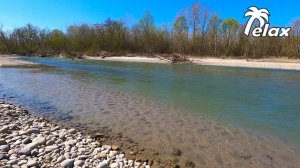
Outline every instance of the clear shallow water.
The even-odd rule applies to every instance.
[[[56,69],[0,69],[0,93],[17,96],[15,101],[27,107],[50,116],[66,120],[76,120],[93,127],[100,126],[106,126],[125,133],[146,146],[152,146],[160,151],[162,156],[169,157],[170,150],[175,147],[179,147],[183,152],[183,157],[189,158],[199,165],[219,166],[240,164],[241,159],[249,155],[256,164],[250,166],[257,166],[265,163],[267,153],[278,153],[278,165],[291,160],[297,162],[289,150],[277,145],[269,146],[265,144],[265,140],[261,141],[241,131],[237,131],[226,126],[227,124],[250,132],[272,141],[281,141],[297,150],[300,145],[300,72],[292,71],[263,70],[253,69],[188,65],[176,65],[97,61],[57,59],[53,58],[25,58],[32,61],[47,65],[56,67]],[[207,118],[212,119],[219,122],[207,120]],[[250,163],[242,163],[248,167]],[[280,149],[285,149],[279,153]]]

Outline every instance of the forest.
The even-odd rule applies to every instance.
[[[62,55],[74,57],[80,57],[85,55],[92,56],[105,56],[133,54],[149,55],[160,54],[172,54],[176,53],[189,56],[205,57],[203,56],[224,57],[247,58],[283,57],[300,58],[300,19],[297,19],[290,23],[291,31],[289,37],[262,37],[256,38],[244,35],[244,31],[245,25],[232,18],[222,19],[215,13],[199,3],[194,3],[189,8],[182,11],[174,21],[173,26],[157,26],[153,17],[150,12],[146,12],[144,15],[135,25],[129,26],[122,20],[114,20],[107,18],[103,23],[92,24],[70,25],[65,32],[57,29],[50,30],[46,28],[40,28],[30,24],[10,30],[4,31],[2,26],[0,26],[0,53],[5,54],[12,54],[38,56],[57,56]]]

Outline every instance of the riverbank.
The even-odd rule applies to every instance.
[[[300,70],[300,60],[283,58],[279,58],[273,59],[275,58],[265,59],[247,59],[219,58],[208,57],[204,58],[199,58],[191,57],[190,59],[194,64],[201,65],[219,66],[236,67],[252,68],[269,69],[290,70]],[[132,62],[137,62],[158,63],[169,63],[168,61],[160,59],[161,58],[151,57],[144,57],[136,56],[132,57],[124,56],[120,56],[116,57],[107,57],[103,58],[99,57],[84,57],[84,59],[93,60],[119,61]]]
[[[151,57],[134,56],[134,57],[125,56],[115,57],[104,57],[106,58],[96,57],[95,57],[88,56],[84,57],[84,59],[93,60],[99,60],[116,61],[132,62],[136,62],[153,63],[169,63],[168,61],[157,58]]]
[[[194,64],[201,65],[217,66],[234,67],[254,68],[263,69],[267,69],[290,70],[295,70],[300,71],[300,60],[296,59],[280,58],[254,59],[244,59],[222,58],[217,58],[209,57],[201,58],[191,57],[190,59]],[[170,63],[169,61],[156,57],[134,56],[120,56],[104,57],[106,58],[98,57],[86,56],[82,58],[89,60],[104,61],[113,61],[130,62],[153,63]],[[4,55],[0,55],[0,67],[32,67],[39,66],[35,63],[16,59],[16,56]]]
[[[90,136],[86,136],[81,132],[73,128],[70,129],[62,127],[50,122],[44,118],[31,115],[26,111],[14,105],[0,101],[0,123],[1,127],[0,132],[0,167],[14,167],[18,166],[22,168],[29,167],[97,167],[101,168],[108,167],[120,167],[124,166],[129,167],[151,167],[145,162],[142,163],[134,160],[127,159],[122,151],[120,151],[118,146],[114,145],[105,145],[100,143]]]
[[[16,56],[8,55],[0,55],[0,67],[8,67],[23,66],[33,66],[38,64],[35,63],[21,60],[15,59],[17,58]]]
[[[289,70],[300,70],[300,60],[291,59],[283,58],[279,58],[275,59],[271,58],[267,59],[235,59],[227,58],[229,59],[215,58],[192,58],[192,61],[196,64],[204,65],[219,66],[238,67],[251,68],[270,69]]]

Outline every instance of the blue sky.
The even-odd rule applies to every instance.
[[[246,22],[246,19],[242,17],[249,6],[256,6],[260,8],[264,7],[269,9],[271,13],[271,24],[281,26],[287,25],[296,18],[300,18],[300,12],[299,8],[300,4],[299,0],[280,1],[270,0],[202,0],[198,1],[190,0],[0,0],[0,25],[3,25],[4,29],[12,29],[16,27],[22,26],[27,23],[31,23],[42,28],[47,28],[51,29],[58,28],[64,30],[66,29],[67,25],[76,24],[87,23],[89,24],[98,23],[109,17],[113,19],[122,19],[131,24],[136,23],[144,14],[148,9],[154,17],[157,25],[171,25],[179,13],[190,6],[194,2],[199,2],[206,6],[211,11],[216,13],[222,18],[234,18],[242,23]]]

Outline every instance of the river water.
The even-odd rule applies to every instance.
[[[152,148],[159,152],[160,157],[168,159],[190,160],[195,163],[196,167],[295,167],[299,166],[300,128],[300,72],[296,71],[266,70],[256,69],[191,65],[174,65],[166,64],[76,60],[57,58],[36,58],[24,57],[23,59],[45,65],[48,67],[35,69],[25,68],[0,68],[0,93],[14,96],[14,102],[40,114],[64,121],[77,121],[89,127],[107,127],[116,132],[121,132],[147,148]],[[182,156],[173,156],[172,151],[177,148],[182,152]]]

